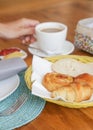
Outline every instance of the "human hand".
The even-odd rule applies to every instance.
[[[35,41],[34,35],[35,33],[35,26],[40,23],[38,22],[40,21],[34,20],[23,18],[15,21],[13,21],[8,23],[0,24],[1,31],[0,32],[1,36],[0,37],[2,37],[4,39],[12,39],[17,38],[21,39],[23,44],[30,42],[30,43]]]

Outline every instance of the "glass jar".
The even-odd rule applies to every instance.
[[[77,24],[75,32],[75,43],[74,43],[76,47],[82,50],[90,53],[93,54],[93,18],[85,18],[87,19],[80,20]]]

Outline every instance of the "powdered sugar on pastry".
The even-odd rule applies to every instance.
[[[93,64],[89,63],[85,64],[87,63],[83,63],[74,59],[68,58],[63,59],[59,60],[52,64],[52,69],[53,71],[58,73],[70,75],[70,76],[74,76],[74,77],[83,73],[86,73],[93,74]]]

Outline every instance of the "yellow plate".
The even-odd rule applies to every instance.
[[[84,56],[74,55],[65,55],[61,56],[62,55],[58,56],[45,58],[46,59],[49,61],[54,63],[55,62],[58,60],[66,58],[71,58],[75,59],[84,63],[93,62],[93,58],[88,56]],[[73,102],[73,103],[61,101],[58,100],[58,101],[47,99],[45,99],[46,101],[54,103],[65,107],[74,108],[81,108],[92,107],[93,106],[93,102],[87,102],[79,103]],[[32,82],[31,84],[31,79],[32,67],[31,66],[26,70],[25,75],[25,80],[27,85],[30,90],[31,90]]]

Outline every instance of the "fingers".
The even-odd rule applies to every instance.
[[[38,23],[39,25],[39,21],[30,19],[24,18],[22,18],[20,23],[23,23],[23,26],[26,27],[33,27],[37,25]]]
[[[10,34],[12,30],[12,35],[11,33],[12,37],[17,38],[22,37],[20,36],[31,35],[35,34],[35,26],[40,23],[38,22],[40,21],[25,18],[21,18],[23,19],[20,19],[16,21],[12,22],[6,25],[9,27],[10,25],[11,29],[10,27]]]
[[[19,33],[19,37],[21,37],[21,40],[23,44],[31,43],[36,41],[36,40],[33,35],[35,34],[35,26],[40,23],[38,22],[40,21],[27,19],[22,19],[23,25],[24,23],[23,27],[21,26]]]
[[[33,36],[29,35],[27,36],[25,36],[20,38],[22,43],[22,44],[26,44],[35,42],[36,40]]]
[[[29,27],[25,28],[20,28],[20,30],[18,32],[19,37],[27,35],[34,35],[35,33],[35,28],[33,27]]]

